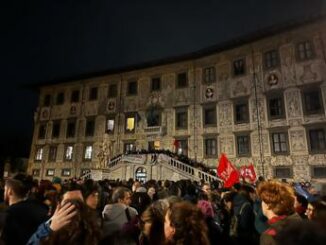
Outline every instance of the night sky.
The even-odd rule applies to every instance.
[[[11,0],[1,4],[0,13],[1,37],[0,41],[1,53],[1,90],[0,103],[1,109],[0,132],[0,156],[19,156],[28,157],[33,129],[33,114],[37,105],[37,92],[30,89],[31,85],[71,77],[123,67],[134,64],[191,53],[259,30],[293,20],[317,14],[326,9],[326,0],[92,0]]]

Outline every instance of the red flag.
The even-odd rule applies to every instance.
[[[241,166],[240,171],[240,175],[243,179],[248,180],[252,183],[256,181],[256,175],[253,164],[248,165],[250,166]]]
[[[173,146],[174,144],[175,149],[178,149],[179,147],[179,141],[175,139],[174,138]]]
[[[225,155],[225,154],[222,153],[219,163],[217,167],[217,173],[220,178],[224,181],[224,187],[228,188],[233,186],[234,184],[239,182],[239,173],[237,170],[231,163]]]

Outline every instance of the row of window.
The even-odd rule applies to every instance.
[[[65,146],[64,157],[64,161],[72,161],[75,153],[75,149],[74,145],[67,145]],[[48,162],[55,162],[57,159],[57,152],[58,146],[56,145],[51,145],[49,149],[48,158]],[[84,148],[83,161],[88,161],[92,160],[93,154],[93,146],[91,145],[86,145]],[[39,146],[36,150],[35,155],[35,161],[40,161],[44,160],[44,148],[43,146]]]
[[[315,153],[326,152],[326,130],[322,127],[317,129],[309,129],[308,132],[309,148],[310,152]],[[271,143],[272,153],[275,155],[285,155],[289,154],[288,132],[272,132],[270,137],[271,139]],[[236,149],[238,157],[251,156],[251,143],[249,134],[236,135]],[[204,154],[206,158],[217,157],[218,155],[218,146],[216,137],[204,138]],[[188,139],[178,139],[175,149],[176,153],[186,155],[188,155]],[[72,161],[74,154],[74,145],[66,145],[64,153],[64,161]],[[84,148],[83,160],[88,161],[92,160],[93,150],[93,145],[86,145]],[[55,162],[57,159],[57,145],[51,145],[49,149],[48,162]],[[35,156],[35,161],[43,161],[44,147],[38,147]],[[128,142],[124,144],[124,152],[136,150],[135,147],[135,142]],[[157,149],[160,144],[155,142],[149,142],[148,149]]]
[[[310,59],[314,57],[314,50],[313,45],[311,41],[306,41],[298,43],[297,48],[297,59],[300,61]],[[264,53],[264,65],[265,69],[270,69],[278,67],[280,64],[279,51],[275,49],[276,50],[270,50]],[[52,102],[57,105],[61,105],[64,104],[65,98],[64,92],[59,92],[55,97],[53,102],[50,94],[46,94],[43,99],[43,106],[50,106]],[[237,76],[246,74],[246,63],[245,58],[234,60],[232,68],[234,76]],[[216,80],[216,70],[214,66],[210,66],[203,69],[203,83],[214,83]],[[177,73],[176,88],[184,88],[188,86],[188,77],[186,72]],[[126,92],[127,95],[133,96],[138,94],[138,81],[129,81],[127,85]],[[150,87],[151,91],[157,91],[161,90],[161,77],[154,77],[151,79],[151,83]],[[88,98],[89,101],[93,101],[98,99],[98,87],[91,87],[89,91]],[[117,97],[117,90],[118,92],[117,84],[110,84],[108,91],[108,97],[113,98]],[[70,95],[70,102],[75,103],[80,101],[80,90],[73,90]]]
[[[311,88],[308,90],[303,91],[303,101],[304,111],[307,115],[319,113],[323,113],[323,106],[320,89],[318,88]],[[276,119],[285,118],[285,114],[283,94],[281,93],[274,93],[267,96],[267,103],[269,119]],[[244,100],[239,100],[234,102],[234,121],[236,124],[243,123],[249,123],[249,112],[248,99]],[[216,112],[216,105],[214,104],[203,106],[203,126],[216,126],[217,121]],[[176,129],[188,129],[188,107],[180,107],[175,109],[175,125]],[[146,114],[147,127],[156,126],[161,126],[161,109],[151,108]],[[125,130],[126,133],[131,133],[135,131],[135,126],[141,119],[138,113],[126,113]],[[90,137],[94,136],[95,128],[95,119],[91,118],[86,120],[85,135],[86,137]],[[66,138],[73,138],[76,134],[76,121],[70,120],[67,125],[66,134]],[[113,133],[115,125],[115,116],[111,115],[107,120],[106,127],[106,133]],[[54,121],[52,128],[52,138],[59,138],[61,125],[60,121]],[[41,124],[39,128],[38,137],[40,139],[44,139],[46,135],[46,124]]]
[[[64,177],[70,177],[72,172],[71,169],[61,169],[61,176]],[[45,175],[48,176],[55,176],[56,172],[55,169],[51,168],[50,169],[46,169]],[[35,177],[40,177],[40,169],[33,169],[32,171],[32,175]],[[88,169],[82,169],[80,173],[80,176],[83,176],[89,173],[91,171]]]

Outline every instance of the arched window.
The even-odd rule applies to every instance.
[[[136,170],[135,175],[136,180],[143,182],[143,183],[146,182],[147,176],[147,172],[145,168],[141,167],[140,167]]]

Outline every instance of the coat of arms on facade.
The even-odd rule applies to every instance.
[[[205,93],[205,98],[208,99],[212,99],[214,95],[214,88],[212,87],[207,87]]]
[[[108,104],[108,108],[107,106],[108,111],[114,111],[115,109],[115,102],[114,101],[110,101]]]
[[[276,86],[277,85],[279,81],[278,77],[275,73],[271,73],[267,78],[268,85],[272,87],[272,86]]]

